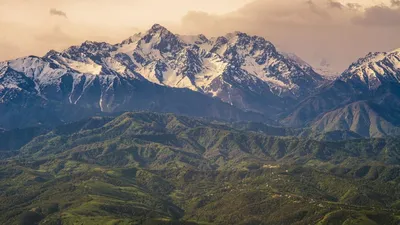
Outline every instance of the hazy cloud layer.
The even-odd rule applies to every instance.
[[[366,9],[362,16],[357,17],[354,19],[354,23],[366,26],[391,26],[399,28],[400,26],[400,8],[397,7],[400,5],[400,1],[398,1],[392,0],[392,7],[384,6],[385,5],[375,6]]]
[[[328,3],[329,7],[334,8],[343,9],[345,6],[340,2],[339,2],[332,0],[328,0]]]
[[[60,16],[66,18],[67,18],[67,14],[64,12],[60,10],[58,10],[54,8],[50,9],[49,13],[51,14],[49,15],[56,16]]]
[[[373,5],[371,0],[207,0],[169,0],[45,0],[41,0],[41,4],[37,4],[38,0],[0,0],[0,26],[2,30],[0,34],[0,60],[33,54],[42,55],[51,49],[61,50],[69,46],[78,44],[86,40],[103,41],[115,43],[124,39],[136,32],[150,27],[152,23],[161,23],[177,33],[196,34],[202,33],[211,36],[221,35],[237,30],[263,36],[283,50],[295,53],[315,66],[322,62],[333,65],[335,69],[343,70],[353,61],[371,51],[387,51],[400,47],[400,0],[376,0],[386,2]]]
[[[53,19],[50,18],[48,22],[41,25],[43,26],[30,26],[18,23],[0,22],[0,27],[5,27],[8,31],[0,33],[0,61],[28,55],[43,55],[51,49],[62,50],[72,45],[77,45],[87,40],[98,41],[103,41],[113,43],[119,42],[123,39],[128,37],[135,33],[139,32],[137,29],[130,27],[121,28],[80,25],[75,24],[61,17],[58,16]],[[57,21],[57,18],[64,20],[63,22]]]
[[[43,55],[51,49],[61,50],[70,46],[79,44],[85,40],[104,41],[115,43],[127,38],[140,30],[147,29],[154,23],[168,24],[177,23],[190,10],[197,9],[215,13],[227,13],[252,0],[167,0],[48,0],[0,0],[0,61],[26,55]]]
[[[391,0],[391,5],[394,7],[400,7],[400,0]]]
[[[201,32],[213,36],[236,30],[264,36],[283,50],[293,52],[312,64],[317,65],[324,61],[328,61],[336,70],[342,71],[353,61],[371,51],[388,51],[400,47],[400,15],[399,0],[392,0],[391,3],[365,7],[356,2],[349,2],[345,3],[334,0],[282,0],[278,1],[270,0],[257,0],[233,12],[223,15],[214,15],[203,12],[190,11],[182,20],[182,26],[176,30],[193,34]]]

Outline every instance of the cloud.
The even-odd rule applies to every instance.
[[[0,21],[0,27],[5,28],[7,31],[0,34],[0,61],[21,57],[28,55],[35,55],[42,56],[52,49],[59,51],[61,51],[73,45],[78,45],[87,40],[96,41],[104,41],[110,43],[117,43],[130,36],[135,33],[139,32],[137,29],[130,27],[119,28],[103,26],[99,26],[76,24],[68,20],[49,20],[48,23],[43,23],[39,26],[32,26],[24,24],[5,22]]]
[[[262,36],[272,42],[281,50],[295,53],[313,65],[319,65],[322,59],[326,61],[336,70],[340,72],[347,68],[352,62],[370,52],[379,51],[388,51],[400,47],[400,42],[398,38],[400,34],[400,19],[397,8],[391,5],[396,5],[398,0],[387,5],[364,7],[357,3],[342,3],[337,0],[256,0],[235,11],[222,15],[217,15],[195,11],[190,12],[181,20],[181,26],[174,29],[179,33],[197,34],[202,33],[209,36],[218,36],[237,30],[251,34]]]
[[[360,10],[362,7],[363,6],[357,3],[347,3],[346,5],[348,9],[356,11]]]
[[[400,7],[400,0],[391,0],[391,6],[394,7]]]
[[[49,15],[56,16],[60,16],[66,18],[67,18],[67,15],[64,11],[58,10],[54,8],[53,8],[51,9],[50,9],[49,13],[51,14]]]
[[[219,34],[226,32],[237,30],[241,30],[249,32],[261,33],[265,34],[276,32],[275,30],[280,30],[288,28],[297,30],[305,28],[325,29],[329,29],[333,26],[346,26],[352,23],[351,19],[358,15],[359,11],[354,11],[355,6],[340,5],[341,10],[331,10],[340,7],[333,1],[325,0],[281,0],[278,2],[274,0],[256,0],[233,12],[223,15],[215,15],[204,12],[194,11],[189,12],[183,17],[181,21],[183,32],[196,33],[200,31],[211,34]],[[271,32],[266,31],[271,29]]]
[[[356,24],[366,26],[380,26],[378,27],[387,26],[400,27],[400,8],[394,8],[382,5],[383,6],[374,6],[366,9],[364,14],[362,16],[356,17],[353,20]],[[400,2],[394,1],[392,0],[392,5],[400,4]]]
[[[38,0],[0,0],[0,26],[3,30],[0,35],[0,61],[20,56],[35,54],[42,55],[52,48],[59,50],[78,44],[86,40],[103,41],[114,43],[124,39],[137,32],[133,27],[144,29],[154,23],[159,23],[165,25],[174,32],[184,34],[204,34],[208,36],[218,36],[235,31],[239,31],[262,36],[269,40],[282,50],[295,53],[312,64],[319,65],[322,59],[326,59],[327,63],[340,70],[344,70],[351,62],[371,51],[387,51],[400,47],[400,42],[398,38],[400,34],[398,15],[400,0],[376,0],[376,2],[386,1],[386,5],[382,4],[369,7],[361,6],[360,2],[372,2],[372,0],[304,0],[175,0],[168,1],[159,0],[40,0],[41,4],[37,4]],[[171,4],[181,6],[166,10]],[[154,5],[162,6],[154,9]],[[199,11],[190,11],[192,8]]]
[[[310,11],[324,18],[328,19],[330,18],[329,14],[318,5],[312,0],[308,0],[306,3],[309,7]]]
[[[329,7],[333,8],[342,9],[345,7],[342,3],[332,0],[328,0],[328,3]]]

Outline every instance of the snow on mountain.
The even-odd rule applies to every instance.
[[[242,71],[245,76],[251,76],[262,81],[278,96],[286,96],[297,97],[301,95],[301,91],[314,87],[322,78],[317,74],[310,67],[305,70],[300,65],[280,54],[271,43],[260,37],[252,36],[239,32],[234,32],[221,37],[207,39],[204,35],[192,36],[179,36],[181,40],[185,43],[185,49],[189,49],[194,53],[191,58],[197,58],[197,62],[203,62],[203,70],[199,69],[200,73],[196,71],[189,76],[193,86],[207,93],[207,85],[209,85],[217,78],[223,76],[232,68]],[[236,77],[236,81],[247,78]],[[307,82],[308,87],[302,85]],[[206,75],[211,74],[211,76]]]
[[[306,62],[298,56],[296,54],[287,52],[279,51],[279,53],[286,57],[286,58],[294,63],[298,64],[301,68],[305,70],[312,69],[312,66]]]
[[[321,75],[326,79],[329,80],[333,80],[337,79],[340,75],[342,71],[340,71],[332,67],[332,66],[328,60],[323,58],[317,64],[313,66],[314,71]]]
[[[152,82],[172,87],[187,88],[200,91],[215,96],[215,90],[211,90],[210,86],[218,77],[222,77],[232,68],[243,71],[246,76],[252,76],[264,82],[277,95],[297,97],[301,95],[300,91],[303,79],[311,84],[303,89],[312,88],[321,78],[314,72],[310,75],[311,67],[306,71],[294,62],[289,60],[279,53],[271,43],[260,37],[252,36],[238,32],[228,34],[222,37],[208,38],[203,35],[191,36],[175,35],[160,25],[154,25],[149,31],[144,34],[134,36],[118,45],[119,51],[129,55],[137,66],[135,71]],[[236,77],[236,81],[240,81],[241,77]]]
[[[351,81],[361,85],[366,88],[371,89],[375,89],[383,84],[392,82],[399,83],[400,81],[400,49],[389,52],[383,52],[369,53],[365,58],[361,58],[350,66],[342,75],[339,79],[346,81]]]
[[[297,64],[301,66],[301,68],[305,70],[306,71],[313,71],[320,75],[324,78],[328,80],[333,80],[337,78],[340,74],[340,72],[334,70],[326,59],[321,59],[320,61],[312,63],[312,65],[306,62],[294,53],[282,52],[280,50],[280,54],[284,55],[287,58]]]
[[[67,60],[66,63],[69,67],[75,70],[80,73],[87,74],[99,75],[102,69],[102,66],[97,64],[90,60],[87,62],[86,63],[77,61]]]
[[[96,104],[104,111],[111,110],[105,103],[105,96],[122,80],[146,80],[159,85],[176,88],[186,88],[219,98],[224,101],[244,109],[259,111],[260,106],[255,107],[254,99],[259,99],[273,103],[271,99],[285,97],[296,99],[305,96],[314,90],[324,79],[307,64],[299,59],[295,60],[277,51],[273,44],[261,37],[252,36],[239,32],[235,32],[220,37],[208,38],[203,35],[192,36],[176,35],[156,23],[148,32],[136,34],[115,45],[102,42],[95,42],[87,41],[78,46],[73,46],[61,52],[51,51],[41,58],[33,56],[13,60],[0,64],[0,71],[5,71],[9,68],[24,75],[33,82],[38,95],[49,99],[48,93],[63,89],[69,89],[68,102],[75,104],[85,98],[85,93],[92,91],[91,87],[100,86],[101,92]],[[18,81],[12,82],[3,80],[1,86],[18,87]]]

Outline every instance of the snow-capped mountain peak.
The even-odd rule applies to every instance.
[[[72,88],[68,98],[70,103],[76,103],[85,98],[75,93],[79,90],[89,90],[92,85],[100,85],[102,89],[98,103],[101,110],[109,111],[113,106],[107,105],[104,91],[114,90],[115,82],[121,79],[136,80],[146,80],[156,84],[174,88],[186,88],[219,98],[224,101],[247,110],[263,111],[261,104],[255,105],[251,99],[256,97],[264,101],[284,97],[300,98],[313,91],[323,79],[309,66],[299,60],[293,60],[277,51],[273,44],[261,37],[253,36],[240,32],[235,32],[222,36],[209,38],[203,35],[190,36],[186,35],[176,35],[157,23],[144,33],[136,34],[115,45],[102,42],[87,41],[77,46],[73,46],[61,52],[53,51],[48,52],[44,57],[27,57],[8,62],[9,66],[16,71],[24,74],[35,83],[36,90],[40,93],[44,93],[48,85],[62,89],[59,85],[64,84],[66,79],[70,82],[67,86]]]
[[[162,53],[166,53],[168,52],[173,53],[178,51],[182,49],[182,44],[180,39],[175,35],[164,27],[158,24],[154,24],[151,29],[147,31],[145,35],[143,36],[139,42],[139,44],[142,48],[143,50],[148,51],[150,48],[159,50]]]
[[[126,39],[119,44],[116,45],[120,47],[134,43],[136,43],[142,38],[143,34],[142,33],[138,33],[133,35],[132,36],[127,39]]]
[[[163,32],[170,33],[170,31],[166,28],[163,26],[159,24],[154,24],[150,29],[148,32]]]
[[[393,82],[397,83],[400,82],[400,49],[389,52],[376,52],[367,54],[365,57],[359,59],[348,68],[342,75],[339,79],[346,81],[352,81],[357,83],[366,88],[371,89],[375,89],[384,83]]]

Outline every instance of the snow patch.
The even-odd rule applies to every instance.
[[[100,75],[102,68],[102,66],[97,64],[90,60],[91,62],[86,63],[77,61],[69,60],[67,60],[67,63],[69,67],[81,73],[85,74]]]
[[[213,58],[207,58],[203,60],[203,64],[204,70],[200,73],[195,75],[195,84],[199,87],[204,88],[210,85],[213,80],[218,77],[222,75],[226,68],[228,64],[228,63],[224,62],[216,57],[211,57]]]
[[[108,68],[109,68],[119,73],[120,74],[124,74],[127,69],[126,66],[125,66],[119,62],[112,58],[108,58],[104,60],[104,62]]]

